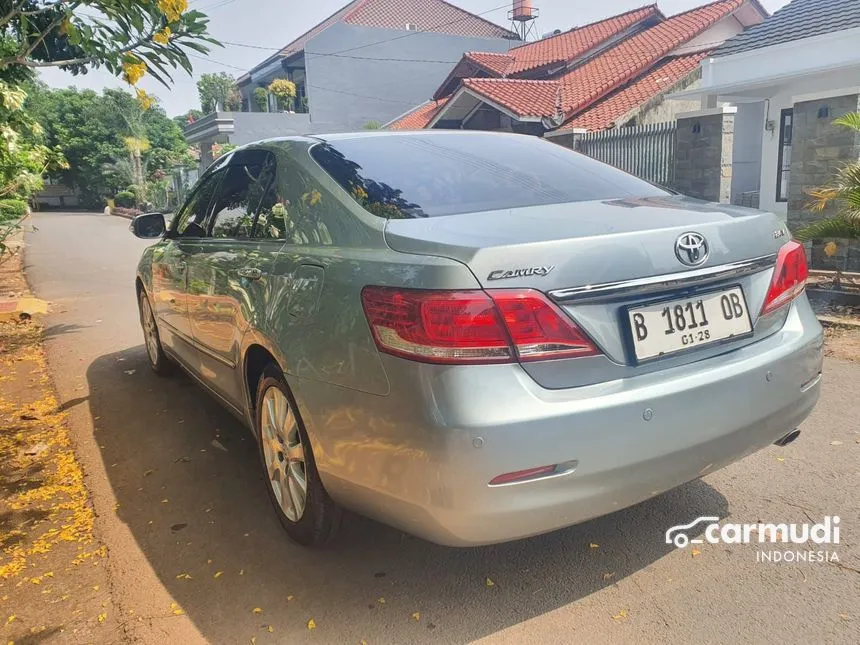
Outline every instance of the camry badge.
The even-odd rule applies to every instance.
[[[675,252],[676,256],[680,262],[688,266],[697,266],[703,264],[706,260],[709,254],[709,248],[706,240],[701,234],[694,232],[685,232],[678,237],[675,243]]]
[[[539,266],[517,269],[513,269],[497,270],[491,271],[487,277],[487,281],[533,276],[543,277],[549,274],[554,268],[554,266]]]

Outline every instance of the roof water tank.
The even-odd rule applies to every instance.
[[[512,20],[525,21],[533,19],[535,17],[533,4],[532,0],[513,0]]]

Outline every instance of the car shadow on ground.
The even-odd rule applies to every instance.
[[[247,642],[255,634],[258,643],[291,641],[358,642],[372,634],[384,642],[464,642],[485,636],[570,603],[612,585],[670,552],[663,538],[667,528],[703,515],[727,516],[726,498],[706,483],[698,480],[635,507],[547,535],[492,547],[457,549],[437,546],[358,516],[347,514],[339,537],[327,549],[306,549],[289,542],[268,503],[253,436],[184,374],[160,379],[150,371],[143,346],[97,358],[87,371],[95,436],[119,505],[116,511],[129,528],[163,584],[210,643]],[[313,633],[306,626],[311,618],[317,626]]]

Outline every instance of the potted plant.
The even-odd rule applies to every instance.
[[[296,86],[292,81],[285,79],[274,79],[268,87],[268,92],[276,97],[279,109],[292,112],[293,110],[293,103],[296,96]]]

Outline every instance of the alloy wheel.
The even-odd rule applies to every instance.
[[[264,393],[261,414],[262,445],[267,472],[274,495],[282,511],[291,522],[298,522],[304,513],[307,497],[307,483],[305,454],[297,419],[286,396],[279,388],[272,386]]]
[[[159,343],[156,326],[152,310],[148,298],[141,298],[142,323],[147,351],[151,361],[155,365],[158,361],[158,343]]]

